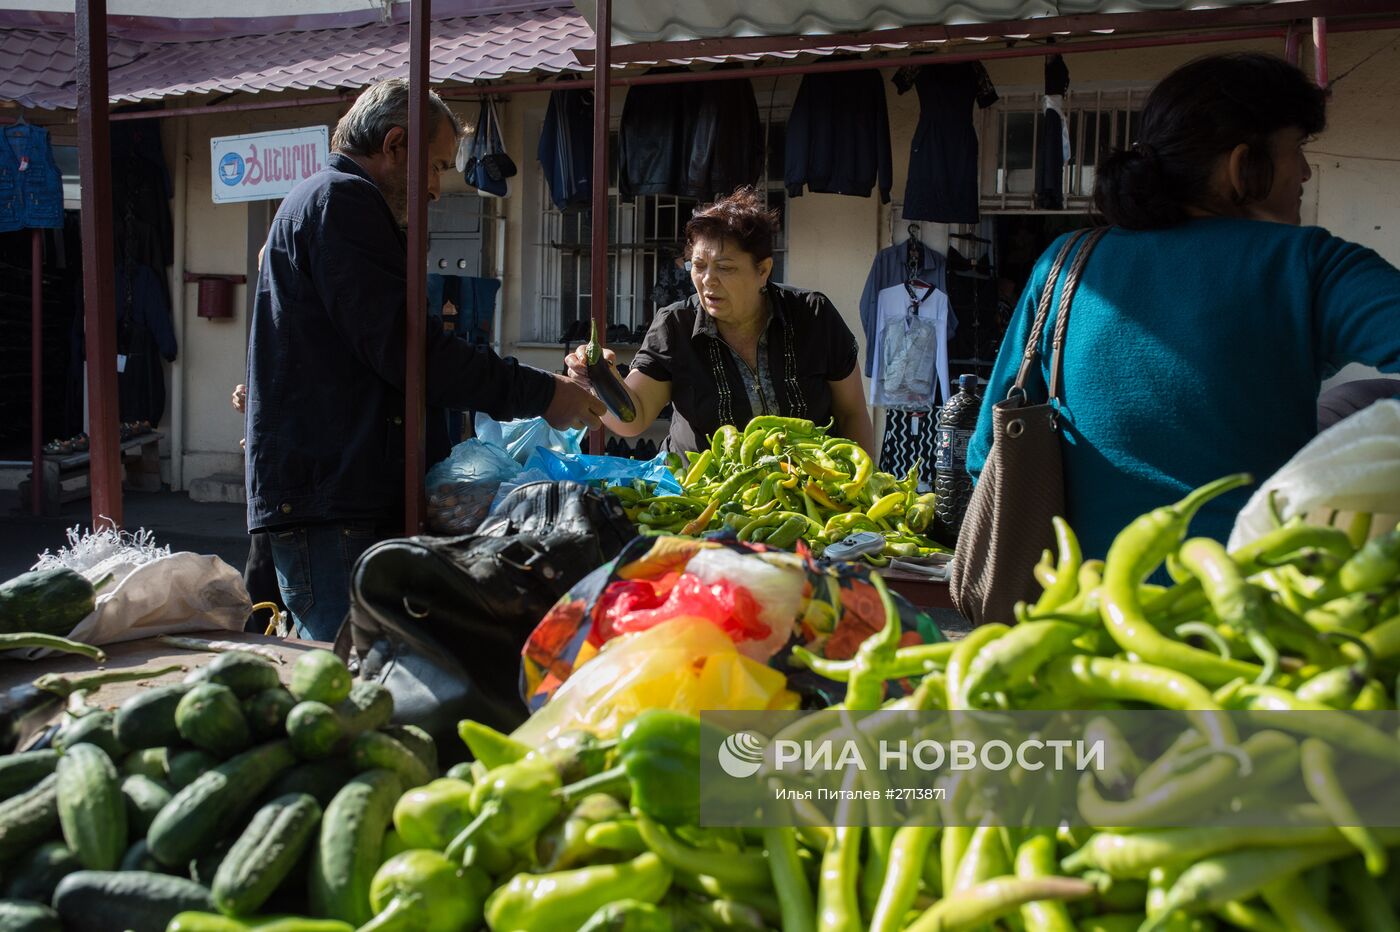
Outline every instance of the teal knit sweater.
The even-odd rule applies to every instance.
[[[1116,532],[1134,517],[1222,475],[1246,470],[1262,482],[1316,435],[1316,401],[1322,379],[1353,360],[1391,372],[1400,371],[1400,272],[1371,250],[1331,236],[1323,229],[1214,217],[1159,231],[1112,230],[1099,244],[1088,262],[1069,317],[1060,403],[1068,521],[1081,537],[1086,557],[1103,557]],[[1034,317],[1036,303],[1060,240],[1039,260],[1007,332],[986,391],[977,430],[969,446],[968,467],[977,477],[991,447],[991,403],[1005,397],[1015,378]],[[1195,521],[1190,532],[1226,540],[1249,489],[1213,501]],[[1045,398],[1055,306],[1041,346],[1041,365],[1027,389],[1032,400]]]

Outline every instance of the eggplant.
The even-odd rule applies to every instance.
[[[604,360],[601,346],[598,341],[596,319],[592,324],[589,343],[586,348],[585,355],[586,371],[595,393],[613,415],[622,423],[629,423],[635,420],[636,414],[630,394],[612,366]]]

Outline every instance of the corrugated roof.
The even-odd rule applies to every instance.
[[[192,94],[358,88],[383,78],[407,73],[408,35],[403,24],[374,23],[360,26],[234,37],[192,42],[138,42],[117,38],[109,39],[109,91],[113,102],[140,102]],[[594,33],[579,13],[569,6],[542,9],[443,19],[433,23],[430,75],[432,83],[481,81],[536,72],[583,71],[572,50],[590,44]],[[75,56],[72,34],[17,28],[0,30],[0,97],[31,108],[71,108],[76,105]]]
[[[660,3],[655,0],[613,0],[611,6],[613,45],[683,41],[698,39],[801,35],[841,35],[915,26],[980,24],[1088,14],[1158,12],[1263,5],[1286,0],[1192,0],[760,0],[706,0],[699,2]],[[596,19],[596,0],[575,0],[575,5],[591,25]]]

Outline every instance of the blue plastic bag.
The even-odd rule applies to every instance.
[[[542,417],[538,417],[505,422],[498,422],[485,414],[477,413],[475,420],[475,433],[477,438],[503,448],[519,463],[523,465],[537,447],[544,447],[562,453],[581,453],[584,428],[562,431],[554,429]]]
[[[486,517],[500,485],[516,477],[522,471],[520,466],[502,447],[477,439],[471,439],[453,447],[448,457],[431,468],[425,481],[428,501],[428,522],[431,530],[445,534],[470,533]]]
[[[602,481],[606,486],[623,484],[638,479],[656,484],[658,493],[683,494],[682,487],[666,465],[667,454],[663,452],[647,461],[607,456],[598,456],[579,453],[561,454],[540,446],[525,464],[526,470],[538,469],[551,479],[584,482]]]

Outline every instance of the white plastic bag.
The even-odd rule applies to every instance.
[[[1400,514],[1400,400],[1382,400],[1339,422],[1316,437],[1258,489],[1238,516],[1228,544],[1231,550],[1247,544],[1273,528],[1268,496],[1273,492],[1282,519],[1305,514],[1312,523],[1325,523],[1334,510],[1339,512],[1337,526],[1347,528],[1351,514],[1368,511],[1377,515],[1371,526],[1373,535],[1393,529]]]

